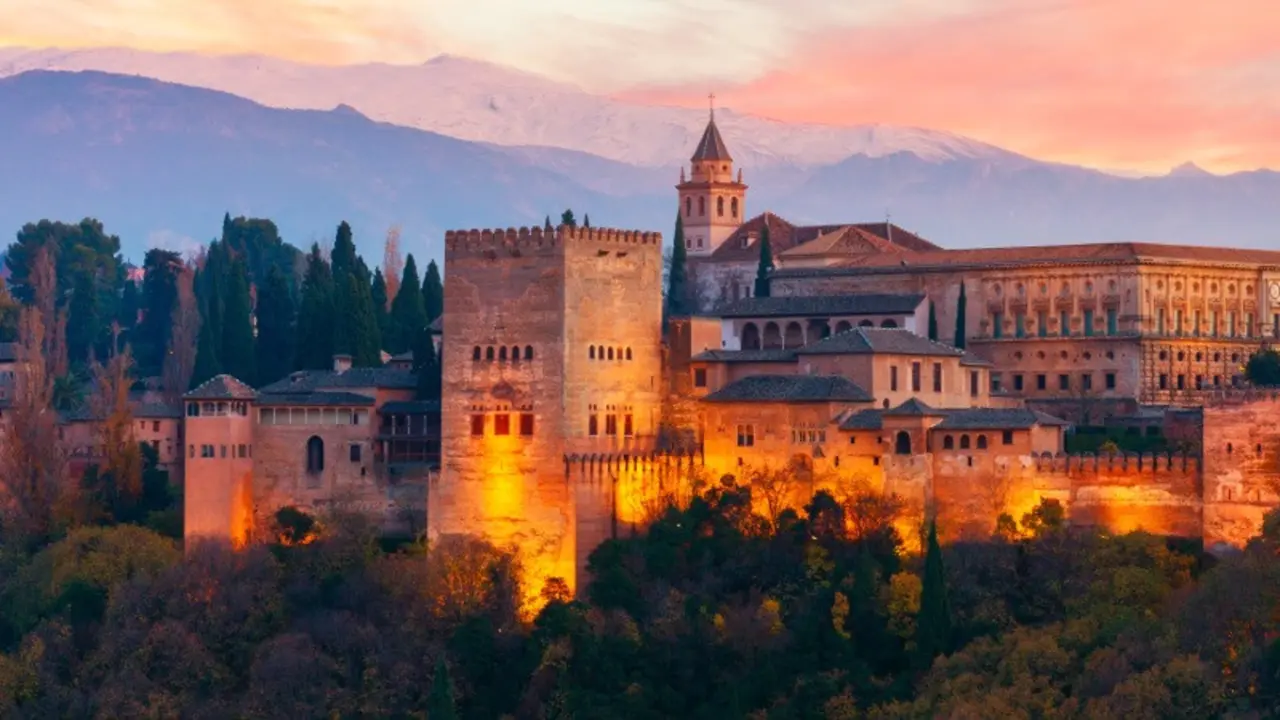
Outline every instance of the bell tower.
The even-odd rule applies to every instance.
[[[690,177],[681,169],[680,183],[676,186],[679,196],[679,210],[682,220],[687,253],[691,257],[706,257],[722,244],[743,222],[746,214],[745,201],[746,186],[739,170],[735,179],[732,159],[716,125],[714,114],[714,95],[710,95],[711,102],[709,121],[691,159]]]

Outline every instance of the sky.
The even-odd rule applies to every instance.
[[[707,92],[715,91],[718,105],[786,121],[902,124],[952,131],[1043,159],[1116,169],[1159,172],[1189,161],[1218,172],[1280,167],[1280,0],[615,0],[0,0],[0,45],[43,47],[123,46],[146,50],[266,54],[299,61],[332,64],[370,62],[419,63],[443,52],[472,57],[576,83],[587,89],[637,101],[705,107]]]

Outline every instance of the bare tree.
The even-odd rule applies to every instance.
[[[777,468],[771,467],[751,468],[747,474],[747,481],[753,496],[763,500],[771,528],[776,531],[779,518],[786,509],[795,506],[795,496],[800,485],[791,467]]]
[[[65,477],[65,456],[58,435],[57,415],[53,408],[54,375],[50,371],[50,359],[46,354],[46,333],[40,307],[30,307],[22,310],[19,323],[19,342],[16,350],[18,365],[14,380],[14,396],[3,443],[0,447],[0,516],[5,530],[24,542],[37,541],[48,536],[73,513],[75,498],[74,486]]]
[[[96,362],[92,364],[95,392],[89,403],[95,423],[95,440],[104,453],[99,470],[102,475],[110,473],[113,499],[129,505],[141,496],[142,455],[135,436],[132,412],[129,402],[129,389],[132,383],[131,370],[133,364],[130,352],[127,348],[121,353],[114,353],[105,365]]]
[[[401,230],[399,226],[392,226],[387,233],[384,248],[383,275],[386,288],[386,294],[388,305],[385,309],[389,310],[391,301],[395,298],[398,291],[403,272],[404,261],[399,248]]]
[[[201,321],[193,286],[193,268],[185,265],[177,274],[177,295],[172,314],[172,331],[162,370],[162,380],[166,401],[178,402],[190,383],[194,368],[197,343]]]
[[[38,250],[32,262],[28,282],[31,289],[34,306],[39,313],[43,334],[42,344],[40,350],[45,358],[46,368],[51,378],[65,377],[68,367],[66,340],[66,312],[58,308],[58,294],[55,262],[47,246],[42,246]]]

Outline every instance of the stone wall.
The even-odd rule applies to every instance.
[[[1204,500],[1205,545],[1240,545],[1261,531],[1262,516],[1280,501],[1280,422],[1280,396],[1259,393],[1227,398],[1203,409]]]
[[[386,487],[378,482],[374,466],[373,425],[368,422],[362,425],[257,425],[255,429],[254,467],[255,483],[254,489],[256,510],[259,518],[267,518],[282,506],[293,505],[310,512],[322,513],[330,507],[354,511],[385,519],[391,514],[391,504]],[[323,470],[317,474],[307,471],[307,444],[311,437],[320,437],[324,448]],[[359,446],[360,461],[351,462],[351,446]]]

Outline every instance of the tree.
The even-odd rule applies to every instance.
[[[178,298],[178,275],[190,271],[177,253],[153,248],[147,252],[144,258],[144,276],[140,301],[144,311],[142,322],[131,337],[134,355],[142,374],[149,375],[161,371],[164,361],[164,354],[170,346],[170,336],[172,329],[169,321],[173,316]]]
[[[257,313],[258,324],[256,376],[257,385],[266,385],[283,378],[292,370],[296,338],[294,301],[284,274],[277,267],[272,267],[259,291]]]
[[[690,310],[687,306],[688,294],[686,285],[687,281],[686,269],[687,255],[681,214],[677,212],[667,290],[666,307],[668,316],[682,316]]]
[[[220,344],[220,336],[216,333],[210,306],[221,302],[216,298],[209,298],[207,293],[197,296],[197,306],[200,319],[195,356],[189,384],[188,389],[193,388],[222,372],[219,358]],[[196,274],[193,284],[197,287],[207,286],[203,276],[210,270],[207,262],[204,270]]]
[[[334,340],[335,351],[352,355],[353,365],[359,367],[375,367],[381,365],[381,351],[382,345],[370,287],[359,272],[351,272],[335,278],[335,283],[340,281],[344,284],[338,288],[336,306],[340,310],[335,317]]]
[[[89,363],[96,359],[95,350],[96,341],[102,330],[101,320],[99,316],[96,291],[92,277],[82,275],[76,278],[68,308],[67,335],[66,341],[68,357],[76,363]]]
[[[961,280],[956,309],[955,340],[954,345],[957,349],[964,349],[966,346],[966,329],[965,318],[967,310],[967,301],[964,281]]]
[[[433,322],[443,314],[443,301],[444,289],[439,269],[435,261],[430,260],[422,282],[423,302],[426,323],[429,324]]]
[[[388,309],[389,303],[387,295],[387,284],[380,269],[375,269],[371,289],[375,315],[380,335],[384,345],[393,333],[390,328],[390,314]]]
[[[14,342],[18,340],[18,327],[21,305],[18,301],[9,291],[8,284],[4,282],[3,278],[0,278],[0,342]]]
[[[554,227],[551,222],[549,215],[547,215],[544,222],[544,230],[549,232],[554,230]]]
[[[561,220],[561,225],[567,226],[572,228],[577,226],[573,211],[571,209],[567,209],[562,213]]]
[[[923,658],[931,659],[937,655],[949,652],[952,634],[952,620],[941,550],[937,539],[936,522],[931,522],[928,537],[919,613],[917,618],[916,641],[918,650]]]
[[[334,245],[330,254],[330,262],[335,282],[341,276],[355,271],[357,260],[357,255],[353,240],[352,227],[344,220],[337,228]]]
[[[424,296],[413,254],[408,254],[398,292],[392,303],[389,325],[393,334],[385,342],[388,351],[395,354],[402,353],[410,349],[417,336],[418,332],[428,324],[424,307]]]
[[[222,371],[251,384],[257,378],[255,340],[252,322],[252,309],[247,267],[243,259],[237,258],[232,264],[227,284],[224,305],[223,331],[220,355]]]
[[[935,341],[939,340],[935,305],[932,299],[930,299],[929,304],[928,327],[928,339]]]
[[[95,362],[92,367],[95,391],[90,401],[90,410],[95,423],[95,441],[104,453],[97,467],[93,489],[101,514],[114,522],[136,522],[142,519],[136,512],[142,495],[142,479],[143,463],[140,447],[135,438],[133,416],[129,400],[129,389],[132,383],[131,375],[132,359],[127,348],[124,352],[115,354],[105,365]]]
[[[1245,377],[1252,384],[1258,386],[1272,387],[1280,385],[1280,352],[1270,347],[1265,347],[1250,356],[1245,366]]]
[[[333,345],[334,282],[329,263],[325,261],[318,244],[313,244],[304,278],[297,323],[296,355],[294,364],[296,369],[324,369],[332,367]]]
[[[774,268],[773,256],[771,247],[769,227],[766,221],[762,226],[759,243],[760,251],[757,273],[755,281],[754,292],[754,297],[770,297],[770,282],[769,275]]]
[[[141,298],[138,283],[126,278],[124,285],[121,298],[119,324],[122,332],[127,336],[131,335],[137,324],[139,314],[141,307]]]
[[[583,227],[589,229],[591,226],[589,216],[590,215],[584,212],[583,221]]]
[[[166,400],[176,403],[190,386],[196,363],[197,345],[200,340],[201,317],[194,291],[194,271],[185,265],[180,269],[176,282],[176,298],[171,315],[169,345],[164,357],[162,368],[162,381]]]
[[[395,297],[398,292],[400,278],[403,272],[404,260],[399,250],[400,232],[399,226],[392,226],[387,233],[384,245],[384,257],[381,274],[385,283],[384,294],[384,303],[380,311],[385,313],[390,309],[389,304],[391,299]]]
[[[454,693],[448,667],[442,654],[438,659],[433,677],[426,716],[432,720],[457,720],[458,716],[454,697]]]

